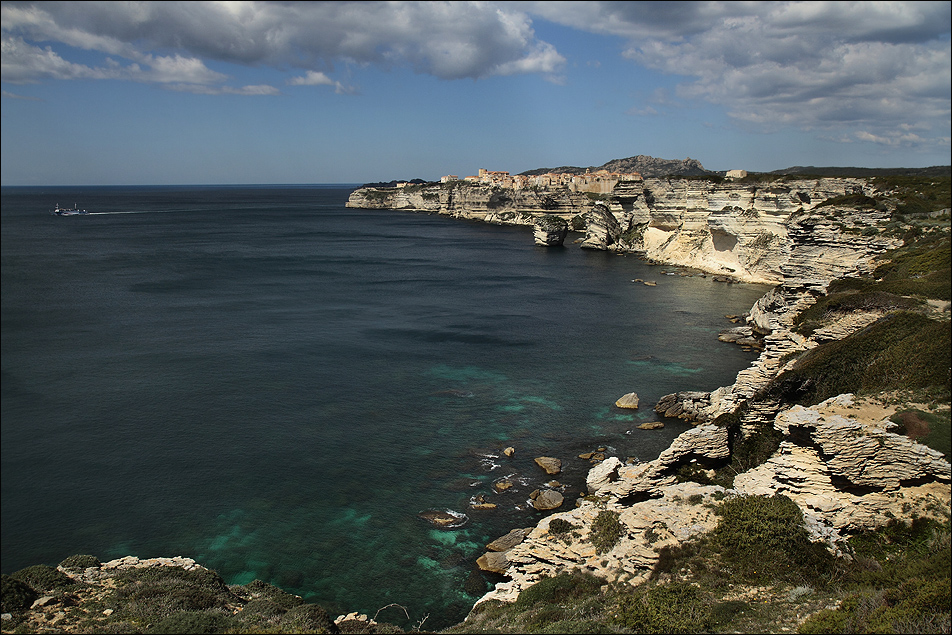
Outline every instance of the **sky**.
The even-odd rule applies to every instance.
[[[173,2],[2,2],[2,89],[0,179],[3,185],[266,184],[355,183],[474,175],[480,168],[512,172],[569,165],[587,167],[635,155],[698,160],[709,170],[769,171],[794,166],[919,167],[950,164],[950,95],[952,91],[951,2]]]

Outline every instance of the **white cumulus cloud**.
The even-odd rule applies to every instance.
[[[355,92],[337,81],[320,82],[342,64],[377,65],[383,68],[405,67],[446,80],[532,73],[556,79],[565,60],[551,44],[536,39],[529,16],[502,3],[472,2],[124,2],[3,2],[2,25],[4,35],[33,46],[46,41],[121,58],[127,62],[126,73],[132,78],[132,64],[138,64],[138,80],[171,84],[224,85],[229,79],[205,66],[208,61],[304,71],[289,82],[293,85],[333,85],[338,93]],[[71,69],[56,47],[44,64],[4,52],[4,81],[25,82],[56,78],[108,75],[116,69],[81,67]]]
[[[676,93],[680,98],[720,104],[737,123],[761,130],[775,130],[784,126],[819,130],[843,126],[855,128],[853,138],[878,143],[943,144],[949,130],[952,56],[950,52],[950,2],[528,2],[517,4],[526,12],[575,28],[619,37],[628,42],[623,55],[635,64],[683,78]],[[910,123],[921,130],[917,136],[895,136],[889,131]]]

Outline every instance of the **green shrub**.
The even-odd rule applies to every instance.
[[[226,632],[232,621],[230,616],[217,611],[200,612],[194,611],[175,613],[163,619],[150,628],[146,632],[152,634],[205,634]]]
[[[17,613],[25,610],[31,607],[32,603],[39,597],[36,591],[24,581],[15,578],[9,575],[3,574],[0,583],[0,603],[2,603],[2,613]]]
[[[636,588],[632,595],[620,603],[615,621],[634,632],[641,633],[669,633],[674,634],[703,632],[709,629],[712,623],[710,602],[698,588],[689,584],[677,582],[665,585],[644,585]]]
[[[74,555],[65,559],[59,563],[59,567],[66,569],[86,569],[92,567],[100,567],[101,563],[99,559],[92,555]]]
[[[536,218],[535,224],[546,231],[559,231],[568,229],[568,223],[561,217],[549,214],[547,214]]]
[[[841,611],[830,609],[825,609],[809,617],[798,629],[798,633],[806,635],[820,635],[830,633],[847,633],[847,614]]]
[[[282,619],[280,625],[280,632],[289,633],[300,633],[304,632],[317,633],[338,633],[339,629],[322,606],[314,604],[303,604],[289,610]]]
[[[600,512],[593,521],[590,529],[591,535],[591,541],[595,548],[597,554],[605,553],[611,550],[626,531],[624,526],[619,520],[619,516],[618,512],[605,510]]]
[[[782,495],[768,496],[739,496],[726,499],[717,510],[721,517],[710,537],[712,545],[720,551],[723,558],[737,569],[744,576],[755,579],[773,578],[784,580],[817,579],[833,568],[833,556],[820,544],[812,543],[804,526],[802,511],[791,499]]]
[[[515,604],[515,608],[526,609],[538,603],[548,603],[552,604],[589,595],[600,593],[604,580],[591,574],[575,570],[576,571],[563,572],[551,578],[545,578],[521,591]]]
[[[561,518],[556,518],[549,522],[549,532],[552,534],[564,534],[570,532],[575,529],[577,529],[577,527],[569,522]]]
[[[874,198],[865,195],[861,193],[853,193],[830,198],[816,205],[816,209],[827,206],[850,207],[861,209],[876,209],[882,203]]]
[[[19,570],[9,575],[13,578],[20,580],[39,592],[47,592],[61,590],[76,585],[75,581],[55,568],[47,565],[35,565]]]

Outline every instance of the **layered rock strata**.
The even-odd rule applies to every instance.
[[[806,528],[815,540],[824,540],[836,551],[846,532],[882,525],[891,518],[913,515],[940,517],[952,502],[952,468],[940,453],[891,431],[896,426],[887,419],[868,421],[848,415],[853,395],[842,395],[811,408],[796,406],[778,414],[774,427],[785,436],[780,448],[768,462],[735,478],[733,489],[676,480],[675,470],[688,462],[729,457],[727,428],[706,424],[685,432],[653,462],[630,465],[612,456],[590,470],[587,480],[588,494],[575,509],[546,517],[519,542],[503,552],[506,580],[479,600],[514,601],[525,587],[563,570],[580,569],[611,580],[638,584],[646,581],[659,558],[659,549],[698,537],[718,524],[712,502],[725,496],[786,494],[803,509]],[[621,539],[607,552],[597,554],[592,535],[593,520],[604,511],[616,513],[623,528]]]
[[[582,248],[636,253],[654,261],[680,265],[743,281],[774,284],[795,279],[808,288],[823,289],[824,280],[855,274],[870,251],[878,252],[890,245],[890,240],[880,239],[877,228],[890,219],[887,211],[823,205],[826,201],[840,196],[872,193],[872,186],[864,179],[834,178],[783,180],[755,184],[715,183],[708,180],[656,179],[618,182],[610,195],[593,196],[563,188],[505,188],[462,181],[397,188],[360,188],[352,193],[346,206],[354,208],[420,211],[491,223],[532,227],[537,244],[561,244],[559,236],[563,229],[584,232],[584,237],[577,241]],[[551,233],[556,218],[565,222]]]

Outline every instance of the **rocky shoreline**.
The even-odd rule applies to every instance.
[[[536,192],[501,192],[476,185],[431,185],[404,192],[356,191],[347,206],[427,211],[484,222],[533,226],[536,245],[561,245],[569,226],[584,227],[583,248],[634,252],[649,260],[687,267],[741,281],[776,284],[752,308],[743,325],[723,332],[720,339],[759,349],[762,354],[729,385],[710,392],[685,392],[669,395],[654,406],[660,416],[684,418],[698,426],[679,436],[656,460],[635,465],[613,456],[598,463],[587,476],[587,492],[572,510],[553,513],[533,528],[518,528],[489,545],[478,566],[508,578],[478,601],[515,602],[521,591],[541,580],[568,570],[583,570],[608,580],[639,584],[647,580],[663,547],[677,545],[712,530],[717,521],[710,503],[726,496],[784,494],[799,504],[812,537],[836,551],[849,532],[880,526],[892,518],[914,515],[940,517],[952,501],[950,466],[942,454],[894,432],[889,412],[843,394],[810,408],[785,406],[761,395],[770,382],[793,365],[798,354],[858,332],[884,315],[880,310],[844,314],[807,337],[793,331],[794,319],[825,293],[831,281],[870,273],[876,256],[901,245],[901,240],[870,228],[882,227],[891,217],[887,209],[823,203],[844,197],[872,195],[875,188],[864,179],[824,179],[744,185],[650,178],[635,192],[629,185],[607,201],[594,201],[565,190],[547,198]],[[762,465],[737,475],[731,488],[685,481],[677,474],[686,467],[703,471],[730,458],[733,442],[767,426],[781,437],[777,452]],[[594,547],[594,523],[604,512],[616,513],[622,536],[612,549],[602,553]],[[720,421],[725,416],[737,418],[734,431]],[[633,393],[619,399],[638,402]]]
[[[537,192],[492,208],[492,193],[433,185],[376,195],[367,188],[353,192],[348,206],[435,212],[461,218],[534,226],[537,245],[542,215],[548,217],[546,231],[570,226],[579,214],[586,230],[580,247],[636,253],[645,258],[743,281],[775,284],[734,327],[721,333],[719,339],[760,350],[758,358],[729,385],[710,392],[681,392],[668,395],[652,406],[661,417],[677,417],[694,424],[653,461],[637,462],[592,451],[585,492],[570,510],[552,512],[534,527],[518,527],[488,544],[477,564],[483,570],[506,578],[476,602],[515,603],[521,592],[545,578],[572,571],[593,574],[611,583],[640,585],[649,579],[665,548],[675,548],[716,528],[716,503],[731,496],[785,495],[800,507],[809,536],[840,555],[851,532],[878,527],[895,518],[947,518],[952,500],[952,467],[942,454],[901,433],[889,418],[897,409],[846,392],[809,407],[792,406],[770,396],[766,388],[805,352],[862,331],[885,314],[876,307],[833,315],[807,336],[795,330],[796,318],[820,299],[834,280],[863,276],[873,270],[875,257],[902,244],[901,239],[869,228],[881,227],[891,215],[887,209],[821,203],[841,196],[872,194],[873,186],[861,179],[819,179],[754,187],[696,181],[648,179],[643,190],[607,201],[579,200],[568,193],[541,211],[531,207],[542,200]],[[60,566],[59,572],[84,583],[102,582],[123,571],[168,567],[207,572],[189,558],[141,560],[131,557],[78,570]],[[738,471],[727,485],[712,482],[716,470],[725,466],[740,443],[759,434],[772,434],[777,449],[763,462]],[[36,631],[69,632],[69,599],[62,593],[33,598],[30,621]],[[560,510],[567,506],[558,487],[542,487],[530,496],[537,510]],[[231,589],[236,599],[221,610],[238,615],[265,591],[257,589]],[[365,630],[377,624],[367,616],[348,615],[329,622],[325,613],[321,627],[333,632],[350,622]],[[425,520],[451,530],[460,519],[455,514],[433,511]],[[536,464],[553,478],[561,467],[555,457],[537,457]],[[617,407],[640,407],[636,393],[620,395]],[[602,541],[606,519],[611,520],[612,541]],[[932,305],[948,320],[948,302]]]

